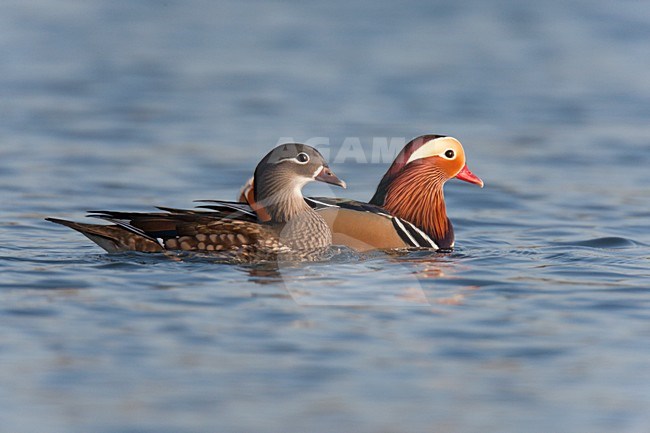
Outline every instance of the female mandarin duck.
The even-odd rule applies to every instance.
[[[383,177],[369,203],[350,200],[318,197],[304,199],[325,219],[333,234],[333,243],[350,247],[358,251],[415,247],[425,247],[440,250],[452,250],[454,245],[454,233],[452,224],[447,215],[443,192],[444,183],[453,177],[483,187],[483,181],[467,168],[464,150],[460,142],[452,137],[437,135],[423,135],[412,140],[404,147]],[[254,188],[249,181],[242,191],[240,201],[250,202],[261,219],[266,218],[263,207],[258,205]],[[222,209],[223,202],[215,206],[205,206],[217,210]]]
[[[93,211],[89,216],[111,221],[114,225],[85,224],[52,218],[47,219],[52,222],[62,224],[80,232],[109,252],[133,251],[150,252],[162,252],[172,250],[212,252],[244,260],[270,259],[280,254],[284,257],[295,258],[314,258],[333,242],[331,231],[323,218],[306,203],[301,191],[303,186],[312,181],[320,181],[344,187],[345,183],[333,173],[320,153],[312,147],[295,142],[278,146],[264,157],[256,168],[254,177],[255,195],[267,213],[266,221],[261,221],[250,214],[238,212],[221,213],[158,208],[166,212],[146,213],[131,213],[107,211]]]

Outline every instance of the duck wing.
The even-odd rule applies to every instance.
[[[101,211],[90,212],[89,216],[107,221],[112,225],[87,224],[52,218],[46,219],[52,222],[64,225],[82,233],[108,252],[138,251],[143,252],[160,252],[172,250],[188,251],[221,252],[237,255],[241,258],[251,258],[284,252],[288,249],[280,241],[276,227],[244,220],[223,218],[213,212],[185,210],[175,210],[176,212],[135,213],[131,212]]]

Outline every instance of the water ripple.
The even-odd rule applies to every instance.
[[[569,242],[558,242],[552,243],[555,245],[580,246],[592,248],[609,249],[621,249],[639,246],[642,244],[630,239],[618,237],[599,237],[601,238],[596,238],[579,241]]]

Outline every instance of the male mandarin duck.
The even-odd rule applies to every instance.
[[[462,144],[453,137],[438,135],[423,135],[413,139],[403,148],[383,177],[369,203],[365,203],[352,200],[317,197],[304,199],[325,219],[333,234],[333,244],[349,246],[358,251],[366,251],[374,249],[393,249],[415,247],[423,247],[446,251],[454,248],[454,233],[452,224],[447,215],[443,192],[444,183],[453,177],[483,187],[483,181],[468,169]],[[241,192],[240,201],[249,203],[261,219],[267,218],[264,208],[258,202],[252,178]],[[220,210],[225,204],[221,202],[209,208]]]
[[[254,176],[255,194],[267,213],[265,221],[260,221],[254,214],[238,212],[223,213],[174,209],[158,207],[165,212],[137,213],[106,211],[91,211],[89,216],[107,220],[114,225],[85,224],[53,218],[46,220],[67,226],[82,233],[108,252],[134,251],[147,252],[161,252],[173,250],[217,253],[232,258],[243,260],[255,260],[272,259],[279,256],[290,259],[315,258],[332,244],[332,233],[322,216],[306,203],[302,194],[302,187],[314,180],[345,187],[345,183],[330,170],[326,161],[316,149],[303,144],[289,143],[277,147],[266,155],[257,166]]]

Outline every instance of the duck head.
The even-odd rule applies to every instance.
[[[302,194],[302,188],[309,182],[318,181],[346,188],[345,182],[336,176],[330,168],[322,155],[313,147],[299,143],[287,143],[278,146],[268,153],[260,162],[256,168],[253,181],[256,206],[263,209],[256,209],[259,216],[266,211],[271,220],[278,222],[284,222],[299,212],[311,209],[305,204]],[[266,220],[269,218],[260,218]]]
[[[447,216],[443,193],[443,186],[448,179],[456,178],[483,187],[483,181],[467,168],[465,153],[462,145],[456,138],[440,135],[423,135],[410,141],[401,151],[382,179],[370,203],[386,208],[397,216],[407,220],[426,230],[442,248],[453,247],[453,229]]]
[[[482,188],[484,184],[482,180],[471,172],[467,166],[465,154],[462,144],[455,138],[441,135],[424,135],[415,138],[408,143],[398,155],[382,179],[371,201],[374,204],[382,206],[388,188],[392,182],[396,181],[406,171],[414,171],[427,172],[436,185],[441,185],[449,179],[454,178],[478,185]]]

